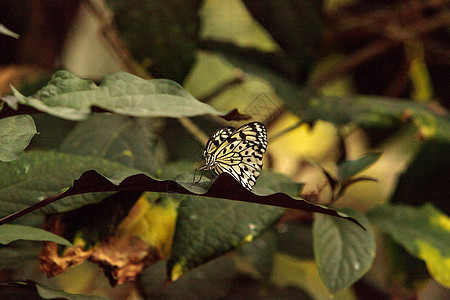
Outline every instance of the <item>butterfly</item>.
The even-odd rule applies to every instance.
[[[223,127],[215,131],[207,142],[203,154],[206,164],[198,169],[205,170],[213,170],[216,174],[220,174],[224,172],[229,174],[247,189],[251,191],[260,173],[262,166],[262,159],[267,147],[267,131],[265,125],[259,122],[250,122],[236,129],[230,126]]]

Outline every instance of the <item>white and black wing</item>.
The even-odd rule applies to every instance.
[[[235,128],[230,126],[228,126],[220,128],[213,133],[210,138],[206,144],[205,151],[204,150],[205,153],[214,154],[214,152],[218,149],[221,144],[229,138],[236,129]]]
[[[267,135],[265,126],[261,123],[257,122],[253,122],[245,125],[236,130],[225,143],[220,146],[215,155],[215,160],[217,164],[215,171],[218,174],[225,172],[229,174],[249,190],[251,190],[260,174],[260,171],[262,167],[262,159],[267,147]]]

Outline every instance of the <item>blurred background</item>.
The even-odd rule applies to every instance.
[[[47,82],[55,70],[65,69],[80,77],[99,82],[104,76],[119,71],[129,72],[144,78],[167,78],[182,84],[194,97],[223,111],[236,108],[269,126],[269,148],[264,167],[289,175],[293,180],[307,183],[302,193],[314,201],[327,204],[331,193],[322,172],[308,163],[311,159],[333,173],[337,162],[357,158],[369,151],[383,151],[382,159],[362,174],[378,179],[378,183],[364,182],[352,186],[335,206],[355,208],[362,212],[387,201],[419,205],[430,200],[445,213],[450,213],[448,202],[450,176],[449,143],[426,141],[427,131],[404,125],[400,119],[385,114],[385,119],[358,123],[358,110],[353,111],[352,124],[339,126],[323,121],[300,125],[302,108],[315,96],[321,104],[321,97],[351,97],[355,95],[371,95],[395,103],[400,98],[411,103],[413,113],[417,103],[423,104],[431,111],[447,120],[450,103],[450,1],[440,0],[367,1],[349,0],[205,0],[143,1],[105,0],[65,1],[43,0],[1,0],[0,5],[0,23],[19,36],[0,35],[0,95],[10,94],[10,83],[27,96]],[[414,259],[404,250],[380,236],[377,257],[371,271],[352,288],[340,292],[335,299],[445,299],[450,293],[428,276],[423,262]],[[310,224],[312,215],[304,213],[292,212],[287,214],[286,221],[275,229],[279,237],[279,251],[273,262],[271,281],[281,290],[277,297],[288,299],[301,297],[290,289],[305,291],[304,298],[326,299],[330,296],[321,281],[312,257]],[[100,291],[115,299],[141,299],[143,294],[139,287],[129,283],[112,290],[95,266],[85,263],[51,280],[55,286],[70,292],[90,293]],[[198,145],[180,135],[180,131],[191,132],[190,124],[168,119],[158,133],[164,141],[169,160],[185,159],[200,161],[201,150]],[[30,147],[38,149],[58,145],[76,123],[53,118],[37,117],[35,121],[40,135],[34,138]],[[204,132],[195,136],[202,144],[210,132],[227,122],[218,118],[202,117],[192,120],[194,128],[200,127]],[[305,249],[299,249],[288,242],[293,236],[304,241]],[[250,287],[270,299],[270,292],[249,282]],[[389,106],[374,109],[389,111]],[[92,277],[100,283],[92,285]],[[265,238],[271,240],[272,231]]]

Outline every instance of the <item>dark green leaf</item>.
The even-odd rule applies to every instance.
[[[376,162],[380,157],[382,153],[369,153],[358,159],[354,160],[345,161],[338,166],[338,178],[340,182],[346,182],[352,177],[370,166]]]
[[[107,300],[108,298],[100,296],[94,295],[87,295],[73,294],[58,290],[53,289],[32,281],[28,281],[24,282],[0,283],[0,294],[2,297],[2,299],[27,299],[31,300],[36,299],[36,300],[43,299],[58,299],[77,300],[81,300],[85,299],[90,300]]]
[[[13,241],[19,240],[42,241],[50,241],[59,244],[67,246],[73,246],[70,242],[63,238],[48,231],[41,229],[33,227],[21,225],[15,225],[5,224],[0,227],[0,244],[8,244]]]
[[[324,215],[315,214],[313,226],[313,243],[315,259],[318,265],[319,273],[328,290],[333,294],[342,289],[349,287],[364,275],[370,268],[373,262],[376,249],[374,233],[368,221],[364,215],[350,209],[344,209],[345,213],[357,219],[368,231],[365,231],[350,222],[346,222],[341,219]]]
[[[155,130],[162,125],[161,119],[152,118],[136,118],[118,115],[104,114],[93,114],[86,121],[80,122],[70,134],[66,138],[59,148],[62,152],[99,157],[120,163],[123,165],[145,171],[153,175],[166,161],[164,146],[155,133]]]
[[[59,118],[48,114],[42,114],[36,113],[32,115],[36,125],[39,130],[39,134],[34,136],[30,144],[30,149],[37,150],[54,150],[58,148],[66,137],[73,129],[79,122]]]
[[[145,80],[136,76],[123,72],[116,73],[105,77],[102,83],[98,86],[90,80],[82,79],[66,71],[57,71],[46,85],[34,95],[26,97],[13,88],[14,95],[18,98],[20,104],[28,105],[40,111],[69,120],[81,120],[86,119],[90,112],[92,106],[96,106],[102,109],[120,114],[142,117],[189,117],[201,115],[219,115],[225,118],[233,118],[229,114],[217,111],[212,107],[197,100],[179,85],[173,81],[162,79]]]
[[[409,124],[410,120],[417,130],[420,136],[425,139],[433,139],[450,141],[450,122],[447,115],[442,115],[422,104],[404,100],[389,98],[370,96],[338,97],[326,96],[313,96],[302,99],[303,101],[291,102],[291,109],[295,110],[301,119],[306,122],[313,122],[320,119],[338,124],[345,124],[352,123],[365,128],[376,129],[397,128],[399,124]]]
[[[25,300],[23,299],[32,300],[43,300],[39,296],[37,292],[34,284],[28,284],[24,282],[4,282],[0,284],[0,294],[4,300]]]
[[[244,0],[243,2],[258,22],[260,22],[271,35],[271,36],[281,47],[286,53],[296,61],[299,67],[303,69],[303,79],[312,63],[315,61],[320,50],[322,18],[321,19],[322,0],[305,1],[301,0],[281,0],[277,1],[263,0]]]
[[[412,256],[399,244],[395,242],[388,235],[383,235],[383,241],[382,245],[384,246],[388,264],[387,282],[389,282],[389,286],[397,289],[401,287],[413,293],[417,293],[421,290],[421,286],[428,280],[431,278],[427,270],[425,262]]]
[[[244,245],[238,252],[239,256],[238,259],[244,263],[248,264],[251,269],[250,275],[254,275],[255,277],[260,278],[268,279],[273,271],[273,264],[275,252],[277,251],[277,236],[275,232],[271,230],[269,230],[251,242]]]
[[[241,246],[257,237],[270,226],[284,213],[285,209],[279,207],[262,205],[251,203],[230,202],[223,199],[209,199],[202,197],[193,197],[184,201],[179,210],[171,254],[168,264],[167,277],[172,281],[176,280],[184,273],[223,254]],[[256,193],[269,194],[283,186],[285,191],[292,195],[298,193],[298,187],[285,176],[263,172],[254,189]]]
[[[312,204],[300,198],[293,198],[281,192],[275,193],[274,188],[286,187],[287,185],[277,182],[276,178],[287,177],[280,175],[273,176],[267,181],[277,183],[268,188],[261,184],[255,187],[255,193],[250,192],[242,186],[228,174],[222,174],[211,184],[202,183],[193,185],[192,175],[185,181],[174,181],[170,180],[160,181],[152,178],[135,170],[125,168],[119,164],[86,157],[79,157],[78,167],[83,167],[86,161],[97,164],[107,173],[112,175],[114,179],[107,178],[93,170],[84,172],[80,178],[74,182],[73,187],[40,201],[21,211],[0,220],[0,225],[12,221],[19,217],[67,197],[81,194],[111,191],[148,191],[200,196],[233,200],[299,209],[327,214],[347,219],[360,225],[355,219],[325,206]],[[70,210],[80,206],[99,201],[99,196],[92,198],[84,199],[72,198],[68,201],[63,201],[57,205],[52,205],[53,212]],[[76,157],[59,153],[57,157],[68,159]],[[290,183],[294,187],[290,189],[298,191],[301,185]],[[72,162],[70,172],[78,171],[74,167],[76,163]],[[25,187],[37,183],[33,181],[23,183]],[[61,177],[69,178],[67,171],[63,174],[57,174]],[[57,163],[57,160],[51,160],[49,167],[56,168],[51,162]],[[261,175],[260,182],[264,182],[266,177]],[[19,165],[19,175],[23,172]],[[123,179],[128,174],[136,174]],[[49,181],[55,177],[48,175]],[[41,177],[36,181],[42,183]],[[102,165],[107,162],[108,168]],[[17,170],[13,167],[9,172]],[[3,194],[8,195],[5,188]],[[0,180],[0,193],[2,184]],[[112,167],[116,172],[111,172]],[[3,185],[8,186],[8,181]],[[60,172],[64,172],[61,167]]]
[[[42,249],[42,245],[35,243],[31,241],[16,241],[9,245],[0,247],[0,270],[5,268],[10,270],[13,269],[17,269],[21,268],[25,265],[33,264],[31,274],[35,271],[38,260],[39,255]],[[20,269],[20,274],[26,277],[26,272]],[[2,225],[0,228],[4,226]]]
[[[168,264],[167,277],[172,281],[176,280],[184,273],[196,267],[251,241],[276,221],[286,209],[256,204],[235,202],[222,199],[210,199],[192,196],[192,199],[184,200],[179,211],[171,254]]]
[[[292,256],[296,256],[302,259],[313,259],[313,243],[312,230],[310,224],[302,224],[298,222],[287,223],[283,223],[279,226],[278,235],[278,250]]]
[[[391,202],[396,203],[400,203],[414,205],[422,205],[427,202],[431,203],[448,215],[450,215],[450,206],[448,203],[450,192],[450,161],[450,141],[427,141],[421,145],[420,149],[413,160],[410,164],[405,172],[400,176],[398,185],[392,197]]]
[[[178,280],[166,286],[166,290],[161,289],[164,283],[165,266],[163,261],[149,268],[140,276],[139,285],[142,293],[145,299],[160,299],[164,300],[175,299],[208,299],[212,300],[227,299],[277,299],[290,299],[307,300],[312,299],[306,293],[296,288],[282,288],[274,286],[266,282],[260,282],[239,273],[232,259],[228,257],[221,257],[199,267],[195,270],[188,273]]]
[[[17,159],[24,150],[28,145],[32,137],[37,133],[33,118],[28,115],[19,115],[1,119],[0,120],[0,161],[11,161]]]
[[[232,287],[233,281],[236,275],[237,271],[233,260],[227,257],[222,257],[201,266],[196,270],[185,275],[177,281],[172,283],[167,286],[166,291],[162,289],[164,283],[166,271],[166,261],[160,262],[152,266],[141,274],[139,284],[144,295],[145,299],[226,299],[226,296]]]
[[[107,160],[99,158],[54,152],[35,151],[24,153],[21,158],[12,162],[0,164],[0,214],[4,216],[36,203],[46,198],[59,192],[63,189],[69,187],[73,184],[73,180],[78,177],[86,170],[94,168],[98,170],[110,178],[121,180],[129,175],[141,172]],[[103,199],[106,195],[103,193],[93,193],[72,197],[45,207],[41,212],[45,214],[68,211],[82,206],[88,204],[97,202]],[[99,182],[86,182],[87,186],[94,185]]]
[[[450,252],[450,218],[430,204],[427,204],[421,207],[415,207],[404,205],[399,205],[385,204],[375,208],[368,212],[368,216],[373,223],[381,230],[391,236],[393,240],[400,244],[412,255],[425,261],[430,274],[440,283],[446,287],[450,287],[450,266],[449,262]]]
[[[119,0],[108,0],[106,2],[114,13],[113,21],[127,47],[131,52],[137,61],[141,62],[155,78],[168,78],[181,83],[194,63],[196,56],[196,46],[199,29],[199,19],[198,10],[202,1],[196,0],[186,0],[166,1],[162,0],[144,1],[133,1],[131,5],[129,1]]]

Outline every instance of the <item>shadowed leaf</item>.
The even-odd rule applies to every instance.
[[[37,133],[34,121],[29,115],[20,115],[18,116],[13,116],[8,118],[0,119],[0,161],[4,161],[6,162],[11,161],[17,159],[24,150],[28,145],[32,137]]]
[[[242,186],[228,174],[223,173],[208,187],[200,185],[192,185],[192,180],[185,182],[178,182],[171,180],[156,180],[142,173],[129,176],[124,179],[110,179],[99,174],[96,170],[91,170],[83,173],[80,178],[74,181],[73,186],[63,192],[56,194],[30,206],[20,212],[15,213],[14,216],[6,217],[0,220],[0,225],[9,222],[23,215],[31,212],[67,197],[72,196],[90,193],[117,191],[147,191],[173,193],[191,195],[225,199],[298,209],[326,214],[350,220],[363,228],[357,220],[333,209],[322,205],[316,205],[308,202],[300,198],[293,198],[282,192],[271,193],[270,191],[261,186],[261,194],[252,193]],[[122,168],[121,172],[113,174],[116,178],[123,178],[128,173],[138,173],[132,169],[126,168]],[[60,211],[76,208],[76,206],[70,206],[70,202],[65,202],[66,206]]]

